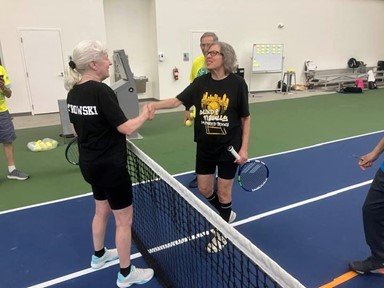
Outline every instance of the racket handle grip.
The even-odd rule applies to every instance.
[[[229,146],[228,149],[229,152],[238,160],[242,159],[241,158],[239,154],[237,153],[233,147],[234,146]]]

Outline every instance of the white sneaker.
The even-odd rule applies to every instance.
[[[233,211],[231,211],[230,216],[228,223],[233,223],[235,221],[237,214]]]
[[[219,231],[215,230],[213,234],[214,234],[213,238],[211,240],[207,245],[206,247],[206,251],[209,253],[217,253],[221,251],[226,245],[227,244],[227,240]]]
[[[133,265],[131,265],[131,270],[129,275],[125,277],[119,272],[118,275],[117,281],[116,283],[118,287],[122,288],[129,287],[134,284],[143,284],[151,280],[154,275],[154,273],[153,269],[147,268],[148,269],[143,269],[137,268]]]
[[[117,249],[113,249],[109,250],[106,248],[105,247],[105,252],[103,256],[102,257],[98,257],[94,255],[92,255],[91,262],[91,267],[94,269],[98,269],[102,267],[108,262],[118,259],[118,256]]]

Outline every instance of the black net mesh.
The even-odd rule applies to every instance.
[[[238,244],[230,240],[244,237],[214,214],[203,216],[210,209],[203,204],[200,208],[196,208],[196,203],[189,202],[199,202],[199,200],[168,174],[144,154],[129,142],[128,147],[128,168],[134,184],[133,190],[134,198],[134,218],[132,230],[133,238],[141,253],[148,263],[154,268],[156,276],[164,287],[186,288],[233,287],[304,287],[294,282],[288,286],[279,284],[258,265],[240,249]],[[214,249],[221,250],[215,253],[207,252],[207,246],[213,237],[220,235],[220,245],[214,245]],[[228,230],[238,235],[227,236]],[[211,215],[215,221],[207,220]],[[253,246],[250,242],[243,245]],[[252,254],[252,258],[258,257]],[[177,192],[182,189],[183,193]]]

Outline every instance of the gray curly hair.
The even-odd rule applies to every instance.
[[[209,46],[208,51],[213,45],[217,45],[220,47],[220,51],[223,56],[225,73],[228,74],[236,71],[236,70],[238,66],[237,57],[235,52],[233,48],[230,44],[224,42],[216,41],[218,42],[214,42]]]

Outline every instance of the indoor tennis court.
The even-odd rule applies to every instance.
[[[261,158],[270,168],[270,179],[262,189],[252,193],[245,192],[234,184],[234,208],[238,215],[233,227],[241,233],[306,287],[319,287],[341,277],[343,283],[338,287],[380,287],[383,283],[381,277],[375,275],[357,276],[345,281],[348,261],[363,257],[369,252],[364,240],[361,215],[361,208],[367,189],[379,162],[373,168],[363,172],[358,169],[355,157],[370,149],[383,135],[380,129],[380,104],[383,100],[380,89],[366,92],[362,95],[349,95],[331,94],[250,104],[251,113],[260,117],[253,117],[253,138],[250,154]],[[89,187],[84,182],[77,166],[71,165],[65,160],[64,154],[66,143],[61,142],[58,148],[40,153],[32,153],[22,144],[42,135],[55,139],[60,131],[60,125],[18,130],[19,139],[17,149],[24,165],[29,164],[34,176],[27,181],[1,181],[2,191],[5,201],[1,202],[0,225],[4,234],[1,241],[3,253],[8,260],[1,262],[2,287],[83,287],[89,285],[103,287],[113,285],[117,266],[115,261],[104,270],[96,271],[89,268],[91,245],[91,235],[89,225],[92,218],[93,204]],[[144,137],[134,142],[152,158],[184,184],[188,183],[193,175],[185,167],[193,168],[193,157],[185,157],[188,153],[193,155],[194,145],[188,139],[192,137],[191,130],[178,123],[182,112],[157,114],[157,121],[147,123],[140,131]],[[134,246],[132,252],[133,264],[146,265]],[[109,225],[107,244],[113,246],[113,225]],[[149,287],[160,287],[157,278],[145,285]],[[26,276],[21,279],[16,275],[11,271],[20,271]],[[365,121],[357,121],[356,113],[365,116]],[[159,131],[167,123],[169,130]],[[265,123],[257,119],[269,119]]]
[[[232,225],[306,287],[320,287],[343,275],[348,272],[347,263],[352,259],[364,257],[368,252],[364,241],[360,208],[377,165],[370,170],[361,172],[353,155],[363,153],[362,147],[372,146],[384,135],[382,131],[337,140],[261,157],[271,169],[271,175],[269,181],[259,192],[249,193],[242,190],[235,184],[234,189],[234,209],[239,216]],[[86,233],[91,220],[93,205],[92,197],[88,194],[45,204],[2,212],[0,216],[1,229],[3,233],[1,244],[4,250],[1,270],[4,287],[83,287],[87,286],[104,287],[112,287],[117,260],[105,269],[95,271],[89,268],[90,233]],[[370,287],[381,287],[384,283],[382,278],[374,275],[353,277],[339,287],[364,287],[368,282]],[[187,184],[192,174],[184,173],[175,177],[182,183]],[[134,247],[132,253],[134,263],[142,264],[143,260]],[[24,277],[10,277],[15,270],[24,271]],[[111,248],[114,242],[112,230],[106,244]],[[148,283],[143,287],[160,287],[156,280]],[[309,158],[312,165],[307,164]]]
[[[212,288],[270,288],[368,288],[384,287],[384,275],[374,274],[359,275],[348,269],[350,261],[366,259],[371,253],[365,239],[362,207],[373,177],[383,162],[382,155],[371,168],[363,171],[357,165],[359,158],[372,150],[383,137],[384,78],[383,27],[384,2],[380,0],[266,1],[100,0],[0,1],[2,12],[0,31],[0,145],[0,196],[0,288],[41,287],[115,287],[150,280],[129,265],[129,257],[120,251],[121,265],[115,259],[97,271],[90,267],[91,255],[103,257],[92,236],[95,202],[89,185],[80,173],[77,145],[71,161],[65,156],[74,134],[70,119],[76,117],[99,132],[102,153],[88,162],[88,172],[96,169],[100,179],[122,174],[95,168],[97,160],[105,164],[103,155],[112,154],[115,166],[122,163],[125,145],[124,138],[129,133],[127,169],[133,180],[134,214],[131,259],[136,268],[153,268],[156,276],[147,283],[133,287]],[[209,155],[208,135],[229,141],[226,128],[235,123],[237,141],[229,145],[240,145],[240,133],[247,138],[248,119],[250,123],[248,158],[264,161],[269,169],[269,179],[262,188],[248,193],[234,181],[232,203],[217,203],[223,216],[224,205],[232,205],[237,217],[233,223],[227,225],[196,189],[187,186],[194,177],[196,157],[195,132],[199,131]],[[184,114],[185,106],[158,111],[152,121],[139,122],[141,126],[136,132],[128,125],[117,133],[115,123],[134,118],[144,111],[148,121],[158,101],[169,99],[182,94],[187,103],[194,101],[194,113]],[[68,102],[68,91],[85,79],[109,91],[108,97],[93,103],[79,103],[85,98],[76,96]],[[93,42],[92,49],[101,49],[94,59],[80,57],[74,50],[77,44],[88,39]],[[115,248],[115,220],[110,216],[105,241],[107,248]],[[197,89],[201,102],[192,92],[182,93],[199,77],[210,80]],[[114,153],[105,148],[118,138],[119,149]],[[214,240],[226,243],[216,251],[208,248]],[[108,118],[96,116],[100,110],[109,111]],[[13,139],[13,122],[17,139]],[[90,124],[96,118],[100,125]],[[116,237],[123,241],[126,234]],[[371,272],[377,268],[364,267]],[[368,258],[369,265],[376,259]]]

